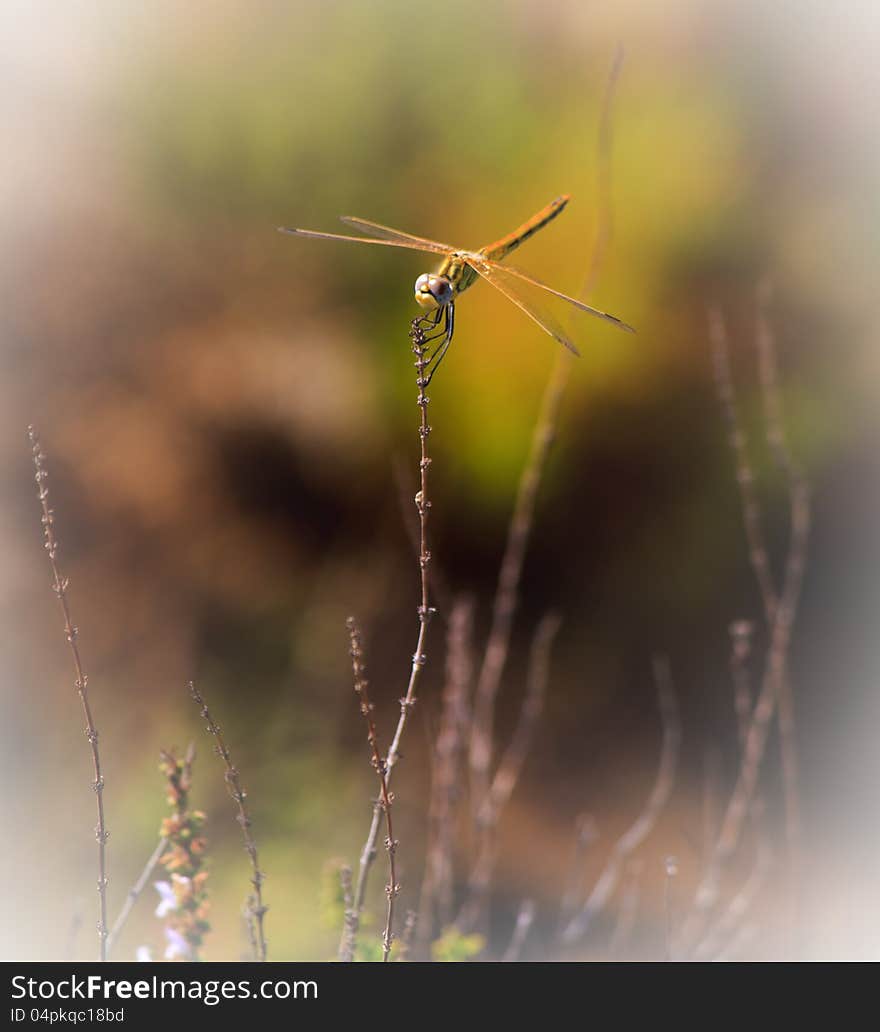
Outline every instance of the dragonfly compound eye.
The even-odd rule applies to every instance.
[[[453,288],[447,277],[434,274],[423,274],[415,281],[415,299],[422,307],[429,308],[443,307],[453,301]]]

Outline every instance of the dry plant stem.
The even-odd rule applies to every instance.
[[[440,725],[434,745],[428,818],[428,843],[426,853],[426,870],[421,892],[418,927],[418,940],[426,945],[433,933],[435,915],[440,928],[447,926],[452,919],[454,867],[455,823],[457,806],[462,796],[461,765],[467,730],[470,724],[470,689],[472,677],[472,646],[474,603],[470,597],[460,597],[453,602],[447,629],[447,656]]]
[[[241,828],[242,834],[252,870],[251,882],[253,889],[247,900],[245,913],[251,937],[255,947],[255,960],[266,962],[267,944],[264,931],[264,919],[267,908],[263,901],[262,886],[266,876],[259,866],[258,851],[251,829],[252,822],[246,804],[247,795],[242,786],[238,769],[234,766],[220,727],[214,721],[202,695],[193,683],[189,682],[188,687],[191,695],[206,723],[206,731],[215,738],[215,750],[225,766],[224,777],[230,797],[235,801],[237,812],[236,819]]]
[[[390,955],[393,937],[394,904],[399,891],[396,874],[396,850],[399,843],[394,837],[392,814],[393,798],[388,788],[386,760],[382,757],[378,742],[375,724],[372,714],[373,708],[368,696],[368,682],[365,676],[361,635],[355,620],[350,617],[347,622],[350,639],[350,652],[354,682],[354,690],[360,701],[360,709],[367,726],[367,738],[371,753],[371,763],[379,779],[380,793],[379,798],[382,811],[385,817],[386,831],[385,845],[388,856],[389,879],[385,889],[387,900],[386,921],[382,939],[383,953],[383,962],[387,962]]]
[[[514,734],[501,759],[489,790],[489,795],[480,810],[477,818],[484,827],[496,828],[503,808],[507,806],[520,775],[534,734],[534,730],[543,710],[550,673],[550,655],[562,621],[557,613],[547,613],[537,625],[531,644],[525,694]]]
[[[734,695],[734,702],[740,751],[740,764],[744,761],[747,740],[752,717],[752,693],[749,666],[752,653],[752,637],[755,627],[750,621],[738,620],[729,625],[730,647],[729,666]],[[704,853],[702,883],[684,925],[681,936],[682,942],[694,944],[691,951],[696,950],[707,934],[706,927],[711,909],[717,904],[720,895],[721,875],[721,865],[715,850],[716,834],[713,830],[712,839]],[[751,810],[754,817],[754,811],[762,809],[760,798],[756,795]],[[760,846],[760,830],[756,823],[755,828]]]
[[[395,456],[392,467],[403,524],[415,556],[421,555],[420,530],[418,514],[413,518],[410,510],[413,500],[413,489],[416,483],[400,456]],[[429,583],[431,596],[438,610],[438,616],[442,619],[451,611],[453,602],[452,593],[442,568],[434,558],[431,562],[429,570]]]
[[[754,625],[748,620],[733,621],[729,628],[731,643],[730,666],[734,692],[734,705],[740,749],[744,749],[752,710],[751,686],[748,665],[752,651],[752,640]]]
[[[62,609],[65,636],[72,656],[75,673],[74,685],[79,697],[86,725],[85,734],[90,746],[94,775],[92,786],[96,798],[97,822],[94,833],[98,846],[98,874],[97,887],[99,903],[97,930],[99,941],[99,961],[107,961],[107,897],[106,844],[109,834],[106,830],[103,799],[104,783],[98,746],[99,736],[94,721],[88,695],[88,680],[84,670],[78,644],[78,631],[71,618],[67,594],[69,583],[61,574],[57,559],[59,547],[54,533],[54,514],[48,503],[47,472],[44,465],[45,459],[35,429],[29,425],[28,434],[31,447],[39,499],[42,510],[42,521],[45,548],[49,559],[53,578],[52,587]]]
[[[138,899],[146,886],[155,868],[168,846],[168,839],[161,835],[153,852],[148,859],[139,877],[127,893],[126,900],[108,934],[107,945],[108,957],[111,952]]]
[[[620,904],[617,920],[611,938],[609,949],[610,956],[614,959],[621,957],[631,937],[636,920],[640,899],[643,864],[641,860],[632,857],[626,866]]]
[[[550,449],[556,435],[561,406],[571,371],[570,357],[559,350],[542,398],[539,415],[532,437],[528,458],[520,479],[497,584],[487,645],[477,684],[469,754],[471,803],[475,821],[489,789],[496,700],[509,649],[512,626],[518,603],[518,594],[523,565],[534,517],[535,503]],[[623,62],[623,51],[619,47],[614,56],[602,100],[597,146],[597,195],[598,225],[589,267],[580,295],[586,299],[594,288],[612,236],[613,214],[611,163],[613,102]]]
[[[790,578],[801,579],[804,567],[811,519],[809,487],[789,451],[783,426],[781,403],[779,395],[775,341],[767,313],[770,291],[770,284],[766,282],[759,286],[757,294],[757,340],[759,379],[761,387],[767,441],[777,466],[787,482],[790,513],[790,535],[788,556],[783,585],[783,595]],[[786,837],[790,861],[796,869],[800,835],[800,811],[798,766],[793,694],[789,677],[786,670],[780,680],[777,699],[786,822]],[[771,626],[775,610],[767,617]],[[794,606],[790,618],[795,617]]]
[[[625,56],[623,47],[618,45],[612,58],[600,105],[600,118],[598,127],[596,172],[597,176],[596,191],[597,226],[589,266],[582,285],[580,295],[585,301],[595,288],[613,236],[614,220],[612,166],[613,142],[613,107]]]
[[[515,731],[493,778],[489,794],[478,815],[479,823],[496,827],[502,810],[507,804],[518,780],[532,741],[535,728],[543,708],[549,676],[549,669],[552,647],[561,626],[561,617],[555,613],[547,613],[541,620],[534,635],[530,653],[526,692]]]
[[[487,645],[477,682],[469,754],[471,801],[475,822],[489,790],[491,770],[495,704],[509,649],[511,631],[518,600],[518,590],[527,546],[533,523],[535,503],[550,448],[555,438],[561,405],[570,374],[569,355],[557,355],[543,398],[526,465],[520,480],[499,575]]]
[[[772,639],[778,609],[786,599],[790,608],[784,619],[793,622],[799,597],[811,521],[809,488],[789,453],[783,429],[776,370],[775,343],[766,314],[768,288],[765,283],[758,289],[758,326],[757,339],[758,361],[767,440],[776,463],[788,484],[790,513],[790,537],[781,593],[777,592],[770,569],[752,471],[736,404],[730,365],[728,335],[723,317],[715,307],[709,309],[709,329],[716,385],[736,465],[751,564],[760,590],[765,617],[771,636],[771,654],[774,647]],[[798,771],[793,698],[787,671],[782,669],[777,688],[777,699],[786,819],[786,836],[791,864],[796,867],[800,818],[799,814]],[[784,667],[787,662],[787,642],[786,653],[780,658]]]
[[[704,750],[703,805],[703,822],[702,853],[704,861],[708,861],[712,851],[717,830],[718,790],[721,757],[719,751],[713,744],[709,743]]]
[[[350,962],[354,960],[354,951],[361,913],[363,909],[369,873],[376,856],[376,842],[381,821],[382,810],[378,799],[373,806],[373,815],[368,835],[359,857],[358,876],[354,893],[351,922],[351,929],[347,920],[344,929],[339,951],[339,959],[343,962]],[[386,783],[390,782],[390,770],[386,757]]]
[[[757,543],[749,536],[750,557],[761,591],[770,634],[767,663],[761,689],[745,735],[741,772],[722,825],[713,861],[702,880],[694,903],[702,910],[713,904],[717,894],[717,868],[734,851],[755,793],[772,715],[781,699],[785,699],[786,716],[780,720],[784,786],[786,790],[786,828],[791,862],[795,864],[797,828],[797,776],[792,703],[786,668],[792,628],[800,596],[811,519],[809,489],[788,454],[783,433],[776,380],[773,338],[762,314],[758,337],[759,361],[768,437],[777,462],[788,477],[790,500],[790,538],[781,591],[777,596],[769,573],[754,497],[743,490],[743,484],[753,486],[735,405],[729,361],[729,348],[725,323],[718,309],[709,309],[709,330],[713,351],[716,382],[736,459],[746,522],[758,527]]]
[[[534,901],[527,899],[522,902],[519,909],[511,941],[502,958],[502,962],[515,962],[519,960],[524,944],[535,918],[536,912]]]
[[[739,841],[744,823],[756,795],[760,771],[781,683],[785,675],[785,662],[790,642],[792,619],[800,589],[800,575],[798,571],[795,576],[786,577],[786,589],[777,608],[773,624],[767,665],[747,733],[737,782],[725,812],[712,859],[699,885],[695,899],[696,906],[702,910],[713,904],[717,895],[718,868],[732,855]]]
[[[338,953],[340,960],[352,960],[354,955],[358,926],[358,917],[355,913],[354,906],[354,893],[351,868],[347,865],[342,865],[339,870],[339,877],[344,909],[343,932]]]
[[[760,593],[765,614],[769,624],[777,604],[777,595],[772,576],[752,467],[749,459],[746,442],[736,401],[730,364],[729,344],[726,323],[719,309],[711,306],[708,315],[714,379],[729,445],[734,457],[737,482],[741,500],[749,558]]]
[[[385,762],[385,783],[390,784],[391,774],[400,757],[400,746],[410,713],[415,705],[422,670],[426,662],[425,648],[428,625],[435,611],[430,604],[429,577],[430,554],[427,535],[428,517],[431,504],[428,495],[428,471],[432,461],[428,454],[428,439],[432,430],[427,420],[428,397],[425,392],[427,383],[425,374],[430,358],[421,319],[414,319],[411,328],[412,351],[415,357],[417,400],[420,412],[419,432],[420,444],[420,488],[414,499],[419,519],[420,604],[417,608],[419,631],[406,692],[400,700],[400,715]],[[382,809],[378,799],[374,805],[370,829],[360,856],[354,899],[354,910],[358,920],[364,904],[369,873],[376,855],[376,844],[381,823]]]
[[[575,843],[562,897],[557,928],[560,935],[577,908],[580,901],[586,853],[599,837],[598,827],[592,815],[580,814],[575,823]]]
[[[663,730],[660,761],[655,782],[644,809],[627,831],[616,841],[609,858],[592,891],[580,910],[567,925],[563,933],[563,942],[572,943],[584,935],[597,915],[603,910],[617,885],[628,858],[652,831],[668,801],[674,786],[681,739],[681,727],[678,706],[666,659],[657,657],[653,663]]]
[[[675,880],[678,874],[678,863],[676,857],[667,857],[665,863],[664,902],[665,920],[665,933],[664,958],[666,962],[672,962],[674,955],[673,949],[674,933],[674,890]]]
[[[753,905],[765,882],[772,863],[772,853],[765,841],[759,840],[754,864],[748,876],[737,893],[733,896],[713,926],[694,950],[694,957],[699,960],[712,959],[724,948],[724,940],[734,935]]]
[[[559,614],[549,613],[542,618],[534,635],[530,651],[526,689],[517,724],[509,744],[500,762],[483,805],[477,815],[478,827],[482,832],[478,844],[477,858],[472,868],[468,884],[468,894],[456,921],[457,928],[467,932],[476,926],[484,907],[496,861],[495,841],[499,821],[517,783],[531,744],[535,728],[542,711],[548,683],[552,647],[561,624]]]
[[[426,660],[425,649],[428,624],[435,611],[430,607],[429,570],[431,555],[428,546],[428,517],[431,504],[428,495],[428,471],[432,461],[428,454],[428,440],[431,430],[427,417],[428,397],[425,392],[426,384],[425,372],[428,360],[423,331],[419,320],[414,320],[412,328],[412,350],[415,357],[417,399],[420,415],[419,431],[420,447],[420,488],[414,499],[419,519],[419,543],[420,603],[417,609],[419,627],[416,648],[413,655],[410,676],[405,696],[400,700],[401,713],[388,755],[389,770],[395,765],[399,756],[400,744],[409,715],[415,704],[418,686]]]

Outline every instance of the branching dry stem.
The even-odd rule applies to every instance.
[[[251,830],[252,822],[246,803],[247,795],[241,784],[240,773],[233,763],[220,727],[216,724],[200,691],[190,682],[188,686],[191,695],[206,723],[206,730],[215,740],[215,751],[225,765],[224,777],[229,794],[235,803],[237,811],[236,821],[240,826],[252,871],[251,882],[253,889],[246,901],[245,914],[251,939],[255,947],[255,960],[265,962],[267,958],[267,943],[264,930],[264,917],[268,909],[263,900],[262,888],[266,875],[260,868],[256,843]]]
[[[416,369],[417,403],[420,413],[419,428],[420,450],[420,486],[414,500],[419,519],[419,542],[420,602],[417,608],[419,629],[406,692],[400,699],[400,715],[385,761],[385,776],[386,786],[390,785],[392,771],[401,757],[400,746],[410,715],[415,706],[422,672],[427,660],[425,651],[428,625],[435,612],[430,603],[430,585],[429,570],[431,555],[428,545],[428,520],[431,504],[428,494],[428,472],[432,461],[428,453],[428,441],[431,431],[427,416],[429,399],[425,391],[428,383],[427,369],[430,359],[425,332],[427,320],[423,317],[413,320],[410,334]],[[369,874],[376,855],[376,844],[382,819],[382,804],[378,799],[374,804],[371,825],[360,856],[357,881],[354,892],[353,915],[356,930],[364,904]],[[351,951],[346,945],[348,933],[344,930],[339,959],[346,961],[353,961],[353,942]]]
[[[108,932],[107,917],[107,896],[106,843],[110,833],[106,831],[103,795],[105,786],[98,745],[99,737],[93,717],[88,692],[88,679],[84,671],[78,643],[78,630],[72,621],[68,599],[69,580],[61,575],[57,557],[59,548],[54,529],[54,514],[48,503],[49,494],[47,484],[48,474],[44,464],[45,458],[35,429],[31,425],[28,430],[41,509],[44,542],[53,577],[52,588],[59,601],[63,616],[65,636],[69,646],[75,671],[75,688],[79,697],[86,725],[85,734],[90,746],[94,775],[92,786],[96,799],[97,821],[94,834],[98,845],[98,882],[99,916],[97,926],[99,942],[99,961],[106,961]]]
[[[386,829],[385,847],[388,855],[389,878],[385,888],[387,900],[386,921],[382,938],[383,962],[389,961],[393,939],[394,904],[399,891],[396,872],[396,850],[399,843],[394,837],[392,813],[393,796],[388,788],[387,763],[380,751],[373,713],[373,706],[369,698],[365,667],[363,660],[363,649],[360,631],[354,618],[350,617],[347,622],[350,640],[350,652],[354,682],[354,690],[359,699],[361,713],[366,721],[368,742],[371,752],[371,763],[379,780],[379,805],[385,817]],[[353,930],[356,937],[357,928]]]

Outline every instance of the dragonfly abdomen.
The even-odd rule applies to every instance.
[[[500,261],[562,212],[570,199],[570,195],[564,194],[557,198],[516,229],[493,243],[481,249],[480,253],[491,260]]]

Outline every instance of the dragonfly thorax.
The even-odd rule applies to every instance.
[[[415,283],[415,298],[418,304],[427,309],[433,309],[444,307],[452,302],[454,298],[454,288],[449,279],[443,275],[426,273],[419,276]]]

